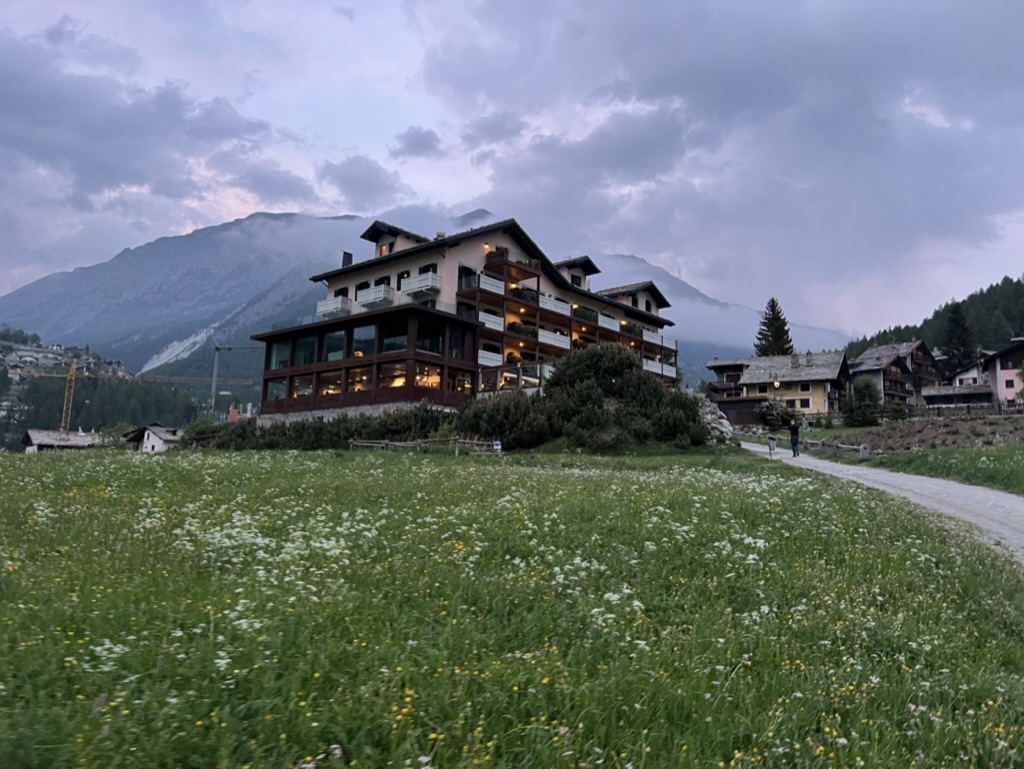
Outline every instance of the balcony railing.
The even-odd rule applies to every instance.
[[[675,378],[677,372],[676,367],[668,364],[664,364],[653,360],[643,359],[643,370],[666,377]]]
[[[503,281],[484,275],[479,275],[479,286],[483,289],[496,294],[505,294],[505,287]]]
[[[478,350],[477,362],[480,366],[489,367],[501,366],[504,362],[502,357],[500,354],[482,350]]]
[[[394,289],[386,285],[380,285],[358,291],[356,295],[356,302],[364,306],[373,308],[394,305],[395,293]]]
[[[500,331],[504,331],[504,322],[501,317],[482,312],[478,314],[479,321],[486,327],[493,330]]]
[[[440,292],[441,288],[441,280],[438,274],[430,272],[403,279],[401,289],[405,294],[435,294]]]
[[[602,314],[598,316],[598,322],[599,326],[606,329],[618,331],[619,329],[619,321],[614,318],[611,318]]]
[[[645,342],[649,342],[660,345],[665,346],[663,337],[655,332],[645,329],[643,331],[643,338]]]
[[[570,340],[568,336],[547,331],[542,329],[538,329],[537,336],[539,342],[565,349],[570,349]]]
[[[347,297],[338,296],[316,302],[316,315],[323,317],[337,317],[350,314],[351,310],[351,305],[350,301]]]
[[[557,300],[546,296],[540,296],[539,301],[540,307],[554,312],[569,316],[571,313],[571,307],[569,302]]]

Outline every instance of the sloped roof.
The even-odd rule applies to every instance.
[[[715,358],[706,364],[706,368],[713,370],[718,368],[733,367],[742,365],[745,366],[749,364],[750,358],[728,358],[724,359],[720,358]]]
[[[579,268],[588,276],[600,273],[600,270],[589,256],[585,255],[578,256],[553,263],[556,268]]]
[[[363,239],[376,243],[380,236],[387,234],[396,235],[401,234],[418,241],[422,243],[428,242],[429,238],[389,223],[379,220],[375,220],[360,237]]]
[[[28,429],[21,440],[22,445],[30,446],[60,448],[88,448],[98,446],[103,443],[103,436],[94,432],[87,433],[80,431],[70,431],[35,429]]]
[[[595,292],[600,296],[604,296],[610,298],[625,295],[631,295],[641,291],[646,291],[654,297],[659,309],[670,307],[671,305],[662,293],[652,281],[645,281],[606,289]]]
[[[854,373],[880,370],[889,366],[896,359],[907,369],[903,356],[912,351],[914,347],[909,347],[906,352],[901,352],[901,344],[888,344],[868,348],[850,364],[850,371]]]
[[[794,355],[753,357],[748,359],[749,365],[740,378],[739,384],[745,385],[771,383],[776,380],[782,383],[813,381],[830,381],[840,379],[849,374],[845,353],[841,350]],[[793,365],[795,356],[798,365]]]
[[[176,443],[180,441],[181,437],[179,429],[167,427],[160,424],[155,423],[148,426],[148,430],[154,435],[159,438],[165,443]]]

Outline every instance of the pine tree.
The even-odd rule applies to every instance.
[[[754,345],[755,355],[759,357],[792,354],[794,349],[787,320],[776,297],[771,297],[762,316]]]
[[[977,344],[962,301],[951,305],[947,319],[945,336],[942,347],[945,354],[950,372],[954,372],[967,367],[976,362],[977,354]]]

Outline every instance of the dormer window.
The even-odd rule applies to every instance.
[[[572,286],[577,288],[582,287],[582,276],[575,274],[571,274],[570,277]]]
[[[637,308],[638,308],[639,305],[638,298],[635,294],[631,296],[631,303],[632,307]]]
[[[645,300],[645,311],[649,313],[653,312],[652,311],[652,304],[650,300],[648,299],[649,300]]]

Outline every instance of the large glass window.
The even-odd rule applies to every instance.
[[[449,356],[456,359],[465,359],[466,333],[461,330],[452,330],[449,339]]]
[[[272,370],[287,367],[289,364],[289,341],[277,341],[270,345],[268,356],[268,369]]]
[[[407,321],[404,317],[395,319],[388,319],[382,320],[380,324],[381,344],[381,352],[385,353],[405,350],[407,347]]]
[[[319,375],[319,380],[318,393],[322,396],[340,395],[342,391],[342,376],[340,371],[334,372],[326,372]]]
[[[383,276],[379,277],[374,280],[374,286],[379,286],[381,285],[390,286],[390,275],[386,275],[388,276]]]
[[[296,339],[294,343],[293,358],[293,365],[297,366],[308,365],[315,362],[315,356],[316,336],[309,336]]]
[[[345,351],[346,333],[343,329],[339,331],[328,332],[323,335],[321,345],[321,361],[342,360],[345,356]]]
[[[423,352],[442,354],[445,328],[444,320],[424,317],[419,320],[417,332],[416,349]]]
[[[357,392],[369,390],[372,384],[371,380],[372,372],[372,367],[360,367],[349,369],[347,377],[347,392]]]
[[[437,273],[437,263],[431,263],[420,266],[417,274]]]
[[[406,365],[404,361],[400,363],[389,363],[380,365],[379,370],[378,385],[380,389],[403,387],[406,383]]]
[[[397,277],[397,281],[396,288],[401,291],[403,280],[410,277],[411,273],[409,270],[403,270],[398,273]]]
[[[375,353],[376,331],[376,325],[369,325],[357,327],[352,330],[352,352],[353,356],[360,357],[366,355],[371,355]]]
[[[441,385],[441,367],[423,364],[416,364],[416,385],[433,389],[440,389]]]
[[[290,395],[291,398],[305,397],[313,394],[314,379],[313,375],[306,375],[293,377]]]
[[[266,400],[271,401],[280,400],[285,398],[287,394],[287,379],[273,379],[267,381],[267,391]]]
[[[472,395],[472,374],[469,372],[449,369],[447,380],[447,390],[465,395]]]

